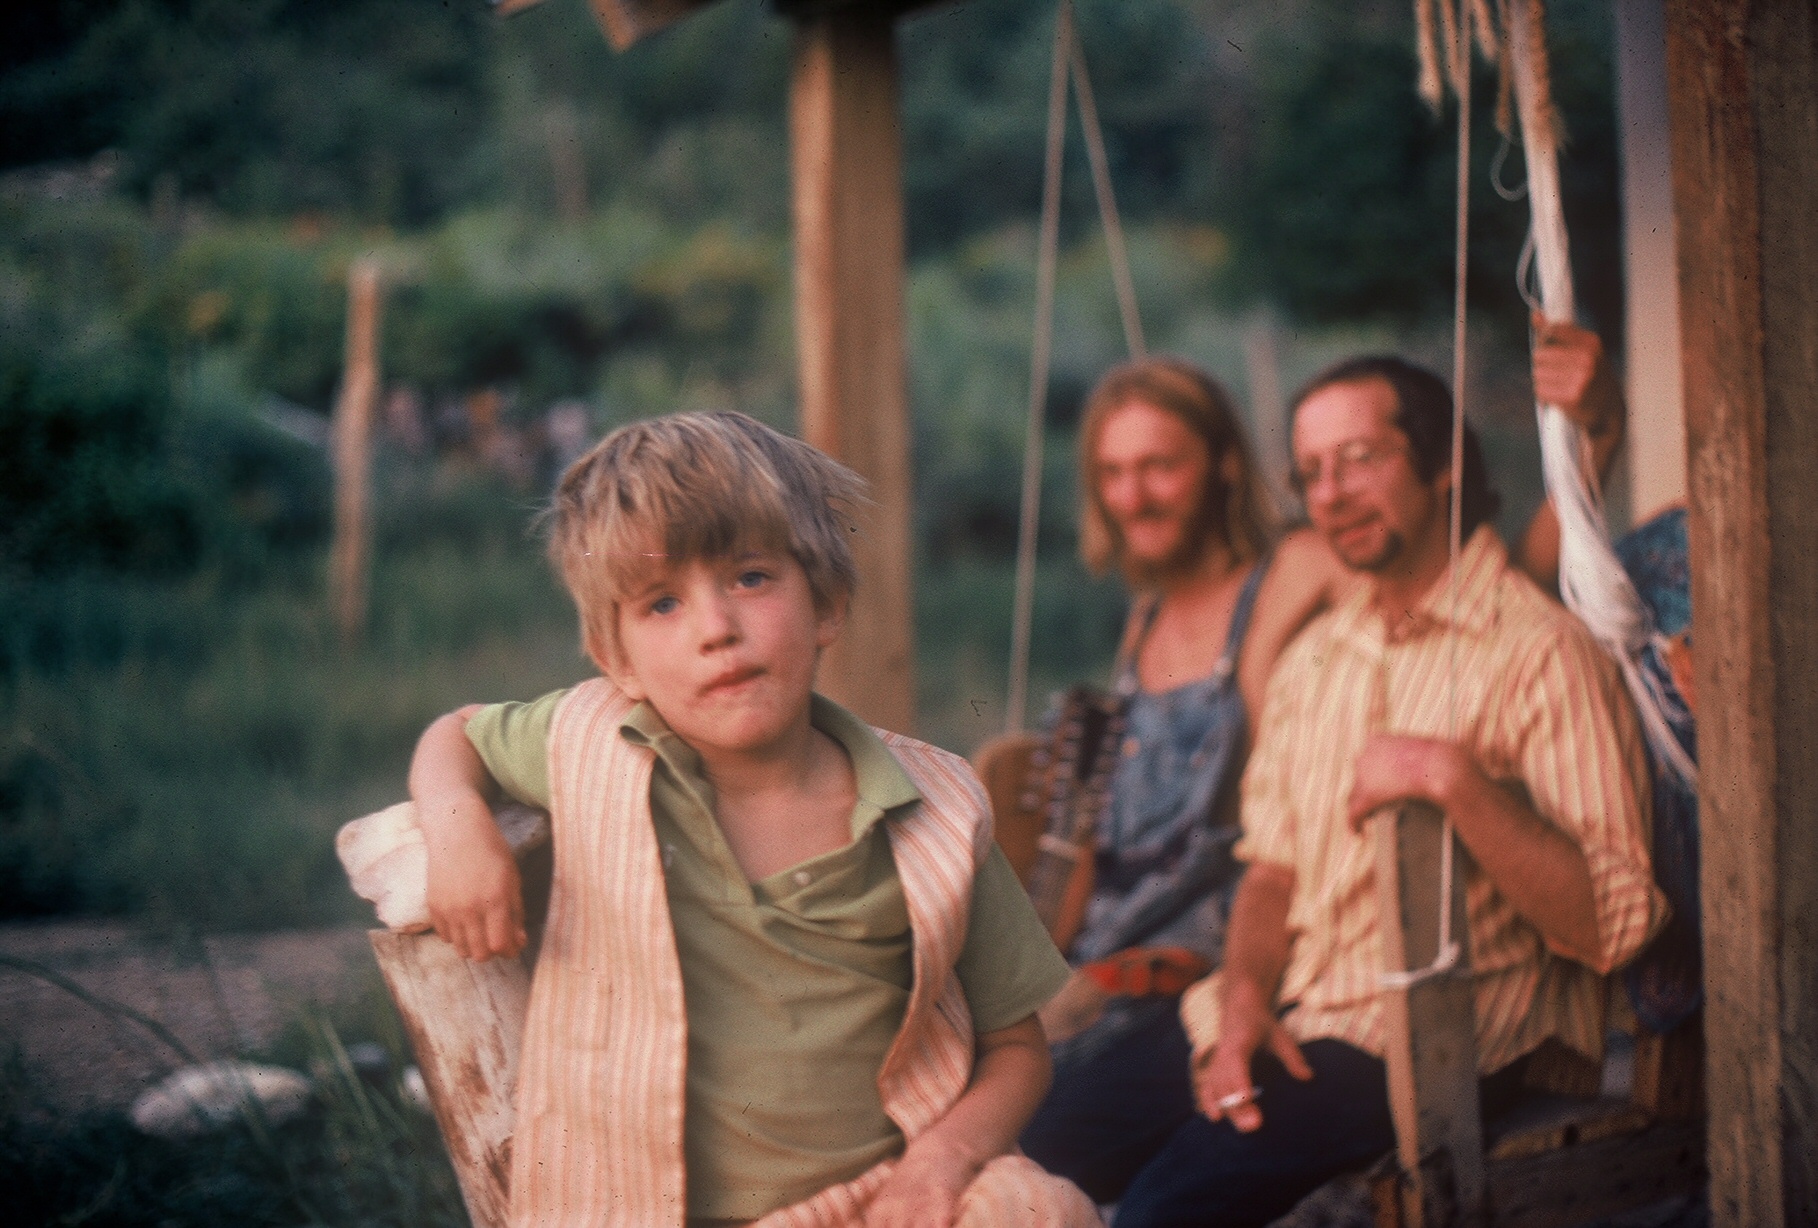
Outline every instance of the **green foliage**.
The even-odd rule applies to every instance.
[[[92,566],[124,574],[181,576],[208,560],[241,574],[264,565],[270,553],[313,543],[324,525],[326,481],[319,459],[239,413],[179,413],[164,383],[143,359],[124,354],[110,364],[43,363],[36,356],[0,346],[0,569],[26,575],[49,575]]]
[[[248,592],[203,572],[178,585],[87,573],[0,583],[0,912],[15,916],[70,911],[148,915],[211,927],[292,925],[351,919],[358,911],[332,855],[332,833],[346,818],[397,799],[410,746],[429,719],[465,701],[529,696],[582,674],[570,609],[523,530],[529,514],[520,502],[495,489],[476,514],[438,515],[474,499],[466,482],[439,489],[428,479],[389,486],[378,555],[368,637],[357,649],[337,644],[312,573],[275,578]],[[413,540],[411,525],[436,525],[436,534]]]
[[[1031,218],[1040,207],[1054,5],[1043,0],[982,0],[916,17],[902,30],[905,187],[911,248],[919,256],[933,254],[1010,222]],[[1227,142],[1212,121],[1224,91],[1212,68],[1210,30],[1184,5],[1097,0],[1075,5],[1121,207],[1131,220],[1203,215],[1222,171]],[[1066,213],[1070,230],[1097,225],[1077,118],[1070,119]]]
[[[1456,112],[1436,119],[1416,96],[1412,28],[1404,10],[1390,23],[1364,7],[1329,0],[1314,6],[1314,19],[1272,31],[1262,50],[1255,146],[1232,197],[1233,287],[1239,295],[1260,297],[1314,325],[1374,319],[1407,324],[1448,312],[1452,303]],[[1548,6],[1555,99],[1571,138],[1561,156],[1561,178],[1582,301],[1612,340],[1621,328],[1620,237],[1616,187],[1608,6],[1583,1]],[[1514,287],[1514,272],[1529,219],[1527,203],[1501,200],[1491,189],[1491,170],[1501,139],[1494,128],[1494,74],[1479,64],[1473,98],[1469,287],[1473,309],[1488,309],[1498,329],[1519,337],[1527,313]],[[1518,143],[1503,177],[1519,184],[1522,164]]]
[[[379,221],[420,222],[438,215],[471,192],[485,168],[473,153],[485,128],[483,49],[488,26],[481,6],[413,0],[368,4],[320,4],[297,0],[133,0],[105,5],[66,3],[59,8],[79,11],[53,49],[8,73],[0,90],[0,113],[22,122],[4,151],[8,162],[46,160],[113,146],[128,154],[130,179],[144,192],[159,184],[243,214],[338,209]]]

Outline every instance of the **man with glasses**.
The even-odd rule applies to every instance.
[[[1195,988],[1182,1008],[1194,1037],[1194,1090],[1202,1114],[1186,1122],[1124,1193],[1118,1226],[1266,1224],[1323,1181],[1389,1149],[1394,1142],[1382,1055],[1385,1040],[1371,818],[1401,801],[1424,800],[1446,812],[1471,859],[1466,881],[1480,1070],[1488,1107],[1517,1091],[1524,1059],[1549,1039],[1599,1060],[1605,1031],[1603,976],[1632,957],[1665,920],[1666,906],[1651,877],[1646,843],[1647,781],[1641,738],[1617,671],[1574,618],[1513,567],[1489,520],[1497,509],[1473,432],[1462,439],[1461,551],[1450,554],[1452,399],[1438,377],[1393,357],[1362,357],[1328,369],[1295,398],[1292,425],[1295,472],[1313,526],[1364,585],[1291,644],[1270,681],[1242,790],[1240,858],[1249,865],[1231,912],[1222,972]]]

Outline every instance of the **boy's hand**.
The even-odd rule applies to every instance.
[[[979,1160],[939,1137],[939,1131],[930,1131],[914,1140],[864,1212],[864,1228],[951,1228],[962,1195],[983,1166]]]
[[[526,945],[520,877],[516,862],[484,799],[475,793],[464,797],[457,794],[419,803],[419,808],[435,807],[435,822],[423,824],[429,844],[427,900],[431,921],[437,933],[464,957],[473,961],[518,954]]]

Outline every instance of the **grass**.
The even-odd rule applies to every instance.
[[[78,575],[0,587],[0,591],[0,915],[114,914],[212,929],[318,924],[360,917],[332,855],[332,834],[345,819],[401,797],[409,750],[427,721],[461,702],[532,695],[582,676],[569,607],[524,531],[524,509],[495,492],[494,521],[464,534],[382,546],[376,566],[368,634],[358,646],[342,646],[329,625],[315,559],[249,590],[210,574],[172,584]]]
[[[255,1056],[313,1072],[316,1095],[311,1110],[298,1121],[276,1126],[251,1111],[238,1123],[199,1139],[178,1142],[141,1136],[120,1112],[60,1113],[47,1101],[16,1050],[0,1059],[0,1187],[6,1190],[9,1223],[130,1228],[197,1224],[370,1226],[374,1228],[457,1228],[468,1223],[454,1177],[432,1119],[400,1098],[396,1078],[404,1051],[400,1025],[375,982],[328,1014],[299,1015],[267,1052]],[[344,1032],[384,1043],[391,1060],[387,1074],[368,1079],[356,1071],[341,1040]]]

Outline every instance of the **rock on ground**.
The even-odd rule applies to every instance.
[[[94,995],[123,1004],[161,1023],[200,1061],[231,1057],[269,1045],[287,1021],[309,1005],[334,1003],[376,973],[363,930],[354,927],[208,937],[200,945],[162,941],[117,923],[54,922],[0,925],[0,955],[46,967]],[[0,1055],[16,1047],[51,1102],[64,1110],[124,1108],[149,1086],[186,1063],[142,1027],[99,1010],[45,980],[0,962]]]

